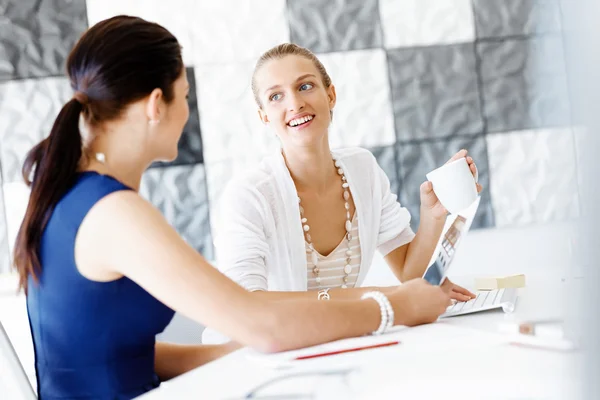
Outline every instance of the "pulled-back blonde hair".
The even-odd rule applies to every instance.
[[[251,85],[255,101],[258,106],[262,108],[262,104],[260,100],[256,80],[256,75],[259,69],[266,63],[271,60],[277,60],[289,55],[295,55],[303,57],[313,62],[320,75],[325,88],[329,88],[332,83],[331,79],[324,66],[318,58],[310,50],[292,43],[284,43],[270,49],[261,55],[254,68]]]

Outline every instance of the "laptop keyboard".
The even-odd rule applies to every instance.
[[[506,311],[509,312],[513,310],[516,299],[516,289],[504,289],[500,289],[485,291],[478,291],[475,298],[466,302],[458,302],[448,307],[446,311],[441,317],[459,315],[498,308],[502,308]]]

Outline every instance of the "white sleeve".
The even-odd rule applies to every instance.
[[[377,163],[376,169],[377,171],[377,177],[380,181],[381,199],[381,215],[377,246],[379,252],[384,256],[388,254],[392,251],[412,241],[415,235],[410,226],[411,216],[407,208],[401,206],[397,199],[397,195],[391,192],[390,183],[389,178]]]
[[[268,290],[266,260],[269,249],[264,228],[265,214],[260,192],[247,183],[232,180],[219,200],[219,225],[217,225],[215,243],[217,268],[228,277],[249,291]]]

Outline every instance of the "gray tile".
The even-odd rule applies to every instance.
[[[399,190],[399,176],[397,160],[396,154],[396,150],[394,145],[387,146],[383,146],[368,149],[373,153],[378,163],[385,173],[390,181],[391,189],[392,193],[398,194]]]
[[[483,123],[480,108],[480,99],[477,82],[475,55],[472,43],[446,46],[388,50],[388,60],[391,83],[396,135],[400,141],[474,134],[483,131]]]
[[[401,186],[400,191],[400,202],[410,210],[412,218],[411,226],[417,230],[419,221],[420,197],[419,192],[420,186],[426,179],[426,173],[446,163],[451,156],[461,149],[467,149],[475,161],[479,174],[479,182],[483,187],[480,204],[472,228],[494,227],[494,219],[489,190],[489,172],[486,142],[483,135],[470,137],[462,137],[446,140],[430,141],[408,144],[397,144]]]
[[[189,244],[210,261],[213,257],[213,249],[209,216],[209,208],[205,168],[203,164],[176,166],[150,169],[143,176],[140,194],[160,210],[168,221]]]
[[[590,63],[586,60],[589,56],[588,52],[583,51],[583,47],[581,41],[581,36],[571,32],[565,32],[563,36],[565,62],[567,74],[567,88],[571,94],[569,101],[571,116],[571,125],[579,125],[586,124],[586,113],[591,112],[593,116],[596,112],[596,103],[589,101],[590,79],[590,73],[589,69]]]
[[[341,0],[333,1],[311,0],[293,0],[287,2],[288,19],[290,28],[291,41],[318,53],[383,47],[381,24],[377,0]]]
[[[501,37],[515,35],[524,35],[554,32],[559,32],[561,28],[561,20],[559,3],[555,0],[473,0],[476,26],[476,33],[478,38]]]
[[[508,40],[500,42],[481,42],[476,45],[481,62],[481,75],[484,104],[484,112],[490,132],[500,132],[524,129],[563,126],[570,122],[567,82],[564,60],[564,53],[560,36],[552,35],[521,40]]]
[[[5,182],[21,182],[21,168],[28,151],[50,133],[53,124],[62,107],[72,96],[72,89],[67,78],[45,78],[37,79],[10,81],[0,83],[0,141],[0,155],[3,165],[3,177]]]
[[[186,68],[187,78],[190,86],[188,102],[189,104],[189,118],[183,130],[183,134],[178,144],[178,154],[177,159],[169,163],[161,162],[154,163],[153,167],[172,165],[186,165],[199,163],[203,163],[203,150],[201,133],[199,115],[194,69],[191,67]]]
[[[49,77],[48,76],[64,75],[65,62],[69,52],[81,35],[87,29],[86,2],[82,0],[46,0],[42,1],[26,0],[2,0],[0,4],[0,35],[0,60],[7,60],[0,63],[0,80],[6,80],[16,78]]]

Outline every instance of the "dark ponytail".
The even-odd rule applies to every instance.
[[[118,16],[100,22],[91,28],[80,38],[67,59],[67,71],[75,93],[74,98],[64,105],[56,119],[49,136],[29,151],[22,169],[23,178],[31,188],[28,206],[17,236],[14,252],[14,264],[19,274],[19,288],[27,292],[29,276],[38,283],[42,269],[39,251],[45,229],[56,205],[76,181],[83,152],[83,145],[79,126],[81,117],[91,127],[96,127],[104,122],[117,119],[130,103],[142,99],[157,88],[161,88],[166,103],[174,98],[173,83],[184,72],[180,45],[174,36],[160,25],[136,17]]]
[[[27,291],[27,281],[30,274],[37,283],[41,268],[38,253],[43,233],[52,212],[57,203],[65,193],[74,183],[78,167],[82,154],[82,141],[79,126],[79,121],[83,106],[77,100],[73,99],[64,105],[54,123],[49,136],[29,151],[22,169],[23,178],[31,189],[30,196],[26,212],[17,236],[14,254],[14,262],[19,273],[19,287]]]

